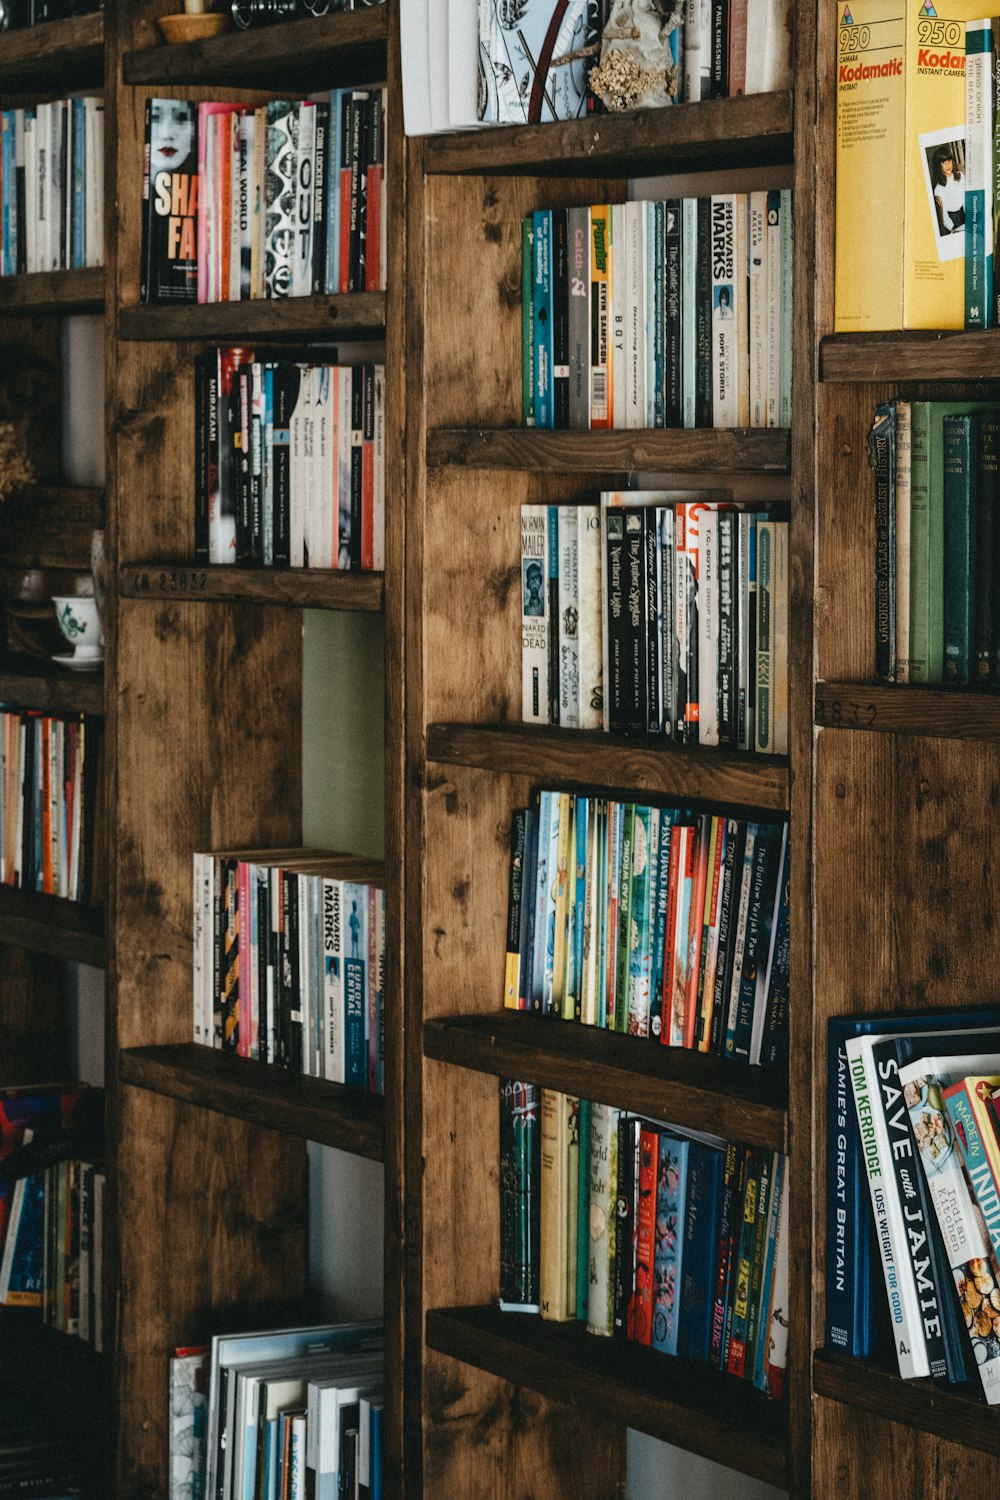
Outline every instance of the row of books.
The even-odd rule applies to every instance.
[[[36,1310],[47,1325],[88,1342],[99,1352],[103,1344],[103,1207],[105,1176],[102,1168],[70,1154],[83,1143],[83,1122],[85,1110],[92,1125],[100,1110],[100,1095],[76,1085],[47,1085],[0,1089],[0,1307]]]
[[[255,108],[228,103],[149,99],[146,108],[143,195],[141,299],[152,303],[195,301],[202,303],[369,291],[384,289],[385,259],[384,143],[385,90],[336,89],[320,98],[300,101],[275,100]]]
[[[96,898],[100,879],[95,867],[97,810],[100,793],[99,776],[100,732],[97,722],[85,716],[53,716],[34,710],[1,708],[0,715],[0,878],[4,884],[86,903]]]
[[[874,1017],[839,1017],[829,1021],[830,1127],[828,1194],[827,1341],[856,1356],[872,1353],[880,1346],[879,1324],[889,1329],[882,1347],[892,1346],[902,1377],[928,1376],[951,1384],[977,1379],[988,1404],[1000,1404],[1000,1131],[993,1095],[1000,1086],[1000,1035],[995,1008]]]
[[[548,1321],[579,1320],[596,1336],[618,1338],[708,1364],[746,1380],[778,1399],[784,1394],[788,1322],[787,1178],[785,1156],[637,1117],[627,1111],[510,1080],[500,1080],[501,1308],[512,1311],[535,1311]]]
[[[875,673],[879,680],[903,683],[945,683],[964,688],[995,688],[1000,682],[1000,553],[997,501],[1000,454],[1000,404],[986,402],[896,401],[878,405],[868,443],[875,488]]]
[[[603,491],[599,505],[526,505],[521,508],[522,721],[632,734],[662,734],[680,743],[715,745],[782,754],[788,751],[788,522],[765,512],[738,510],[722,501],[680,491]]]
[[[385,894],[379,883],[382,867],[375,862],[312,849],[194,855],[194,1040],[200,1043],[374,1093],[383,1092],[383,994],[385,947]]]
[[[792,59],[792,7],[787,0],[696,0],[692,4],[666,6],[651,0],[631,0],[627,8],[607,0],[572,0],[568,5],[549,0],[523,0],[514,8],[503,0],[463,0],[441,8],[429,0],[402,0],[400,15],[403,40],[405,127],[408,134],[579,118],[600,107],[615,111],[790,88]]]
[[[229,346],[198,356],[195,369],[195,560],[201,563],[380,571],[384,568],[385,508],[385,367],[369,363],[350,366],[290,358],[283,352]]]
[[[197,1500],[205,1495],[232,1500],[382,1500],[383,1331],[381,1322],[332,1324],[215,1336],[209,1348],[178,1349],[170,1361],[171,1500]]]
[[[22,29],[52,21],[93,12],[102,8],[102,0],[7,0],[0,29]]]
[[[101,97],[77,97],[0,111],[0,275],[98,267],[103,263],[104,106]]]
[[[0,1416],[0,1494],[6,1499],[11,1496],[32,1496],[47,1500],[85,1500],[93,1494],[93,1458],[75,1431],[63,1420],[53,1421],[52,1403],[39,1401],[37,1389],[28,1382],[21,1381],[5,1389]]]
[[[504,1007],[550,1015],[747,1063],[776,1066],[787,1053],[789,869],[788,825],[740,816],[735,811],[699,812],[544,790],[536,793],[531,805],[512,812]]]
[[[769,191],[537,211],[522,221],[522,408],[524,425],[545,428],[601,429],[789,427],[791,407],[792,293],[792,210],[790,190]]]

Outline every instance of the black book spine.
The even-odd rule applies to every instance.
[[[643,509],[626,507],[623,512],[625,525],[625,593],[623,614],[625,619],[623,695],[624,728],[631,733],[645,733],[647,725],[646,626],[647,622],[646,595],[646,571],[644,542]]]
[[[660,565],[657,522],[655,509],[648,507],[642,510],[643,528],[643,550],[645,574],[645,600],[644,639],[646,659],[646,673],[647,731],[653,734],[659,733],[662,727],[663,709],[660,687],[660,639],[659,616],[662,606],[657,585]]]
[[[665,426],[680,428],[683,424],[682,401],[682,309],[681,305],[682,283],[681,201],[671,198],[666,204],[665,263]]]
[[[675,695],[675,644],[676,640],[674,616],[674,513],[672,508],[657,508],[658,549],[660,576],[660,599],[662,618],[662,630],[660,634],[660,650],[662,655],[660,717],[660,731],[672,739],[674,733],[673,706]]]
[[[351,373],[352,387],[351,500],[351,521],[350,562],[352,570],[360,569],[362,549],[363,467],[364,401],[364,366],[354,366]]]
[[[869,463],[874,473],[875,489],[875,675],[879,681],[894,682],[896,675],[895,648],[895,446],[896,418],[895,403],[877,405],[874,425],[869,435]]]
[[[719,559],[719,634],[717,687],[719,734],[720,744],[735,744],[736,674],[736,615],[734,595],[734,538],[735,520],[734,513],[720,510],[718,517]]]
[[[605,685],[608,720],[610,732],[620,732],[624,727],[623,694],[623,659],[625,643],[625,569],[624,518],[621,509],[609,509],[606,514],[606,551],[607,563],[605,585],[607,589],[608,635],[608,681]]]
[[[636,1229],[635,1199],[636,1187],[635,1160],[639,1121],[622,1109],[617,1122],[617,1177],[614,1207],[616,1221],[613,1325],[615,1338],[628,1338],[628,1318],[634,1284]]]
[[[994,645],[1000,625],[1000,617],[995,596],[1000,578],[994,553],[1000,546],[997,536],[997,510],[998,462],[1000,458],[1000,416],[983,412],[978,423],[979,441],[976,484],[977,516],[975,612],[975,657],[976,681],[981,686],[1000,681]]]
[[[726,831],[726,851],[722,877],[723,883],[720,914],[718,951],[711,1020],[709,1050],[714,1055],[719,1055],[723,1049],[728,999],[731,986],[736,912],[733,905],[739,898],[747,824],[742,820],[728,819]]]
[[[729,90],[729,5],[728,0],[712,0],[711,25],[711,63],[710,98],[723,98],[728,96]]]
[[[215,361],[215,355],[200,354],[195,362],[195,485],[194,548],[195,563],[207,566],[209,559],[209,481],[208,468],[210,368]]]
[[[249,566],[252,562],[252,530],[250,480],[250,398],[251,376],[249,365],[239,365],[235,379],[237,422],[234,437],[237,459],[235,467],[235,477],[237,488],[236,523],[236,566]]]
[[[567,210],[556,209],[552,211],[552,324],[553,426],[558,429],[569,428],[569,396],[570,384],[569,371],[570,349],[569,320],[569,263]]]
[[[264,557],[263,536],[263,449],[264,445],[263,412],[262,367],[257,362],[249,368],[250,381],[249,470],[251,563],[255,566],[262,566]]]
[[[351,135],[350,140],[350,208],[349,275],[348,290],[352,292],[364,290],[363,262],[362,219],[364,208],[364,189],[366,169],[365,152],[368,94],[357,90],[353,96],[350,118]]]
[[[327,159],[329,148],[330,107],[327,102],[316,103],[313,190],[312,261],[312,295],[320,295],[324,292],[327,248],[327,219],[325,211],[325,202],[327,179]]]
[[[299,383],[299,370],[294,366],[277,363],[274,368],[273,385],[274,397],[272,460],[273,520],[273,553],[275,567],[288,567],[290,563],[290,462],[289,425]]]
[[[147,97],[145,105],[143,164],[141,240],[140,275],[140,301],[145,304],[152,300],[153,279],[151,261],[151,249],[153,241],[150,218],[152,210],[150,170],[151,144],[151,100]],[[22,237],[23,207],[23,169],[18,169],[17,175],[18,181],[17,223],[18,239],[18,271],[21,272],[20,256]]]
[[[781,842],[781,827],[764,825],[760,827],[755,845],[750,881],[749,903],[739,995],[732,1047],[726,1050],[738,1061],[749,1062],[756,999],[758,966],[766,966],[770,927],[770,919],[773,913]]]

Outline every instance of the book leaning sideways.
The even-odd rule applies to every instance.
[[[982,16],[981,0],[838,0],[837,61],[836,328],[838,332],[884,329],[963,328],[965,319],[966,22]]]

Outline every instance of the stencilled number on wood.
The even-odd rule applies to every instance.
[[[878,715],[877,706],[872,703],[860,703],[836,699],[824,700],[820,704],[820,717],[823,725],[827,727],[869,727],[876,722]]]
[[[182,569],[178,570],[162,571],[152,576],[147,572],[139,572],[134,577],[134,593],[139,594],[147,594],[152,592],[195,595],[204,593],[207,589],[207,573],[203,571]]]

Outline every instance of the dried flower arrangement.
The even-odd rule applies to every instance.
[[[17,429],[10,421],[0,421],[0,504],[14,494],[30,486],[35,481],[35,471],[31,462],[24,453]]]
[[[590,73],[589,87],[609,111],[619,112],[639,107],[656,107],[668,104],[676,97],[678,81],[674,49],[682,17],[682,8],[678,0],[614,0],[602,35],[600,64]]]

